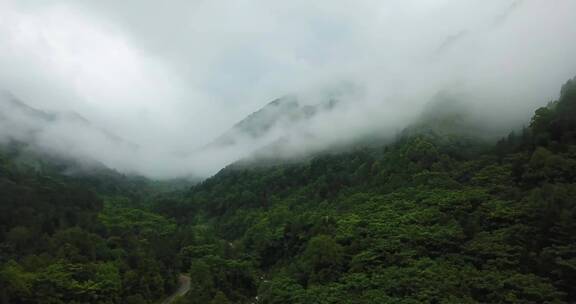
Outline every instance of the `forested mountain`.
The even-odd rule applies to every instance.
[[[144,203],[147,195],[159,192],[158,186],[142,178],[124,176],[112,170],[92,166],[84,169],[73,162],[27,151],[26,145],[13,142],[0,152],[0,303],[144,303],[161,298],[176,285],[177,264],[175,244],[177,229],[174,221],[146,211],[129,207]]]
[[[248,141],[260,140],[272,136],[267,142],[273,142],[283,136],[289,135],[290,131],[299,124],[303,123],[320,113],[332,110],[338,103],[337,99],[333,98],[328,99],[315,105],[302,105],[296,96],[285,96],[272,101],[259,110],[249,115],[236,124],[224,134],[214,140],[207,148],[216,148],[229,146]]]
[[[175,287],[178,273],[189,273],[192,289],[177,303],[573,303],[576,299],[576,116],[576,79],[563,85],[559,100],[537,110],[528,127],[493,144],[462,132],[440,132],[451,126],[463,128],[458,119],[443,119],[441,114],[400,134],[394,142],[325,153],[296,162],[261,162],[254,158],[233,164],[214,176],[183,191],[166,192],[164,185],[106,170],[84,177],[59,170],[53,160],[40,157],[34,162],[22,160],[23,151],[14,144],[0,152],[0,303],[156,303]]]
[[[159,205],[156,210],[165,216],[175,218],[181,225],[191,223],[212,230],[217,241],[196,240],[194,245],[182,249],[183,260],[191,260],[190,272],[194,287],[183,303],[247,303],[256,298],[258,303],[554,303],[573,302],[576,298],[576,144],[576,81],[572,80],[563,86],[559,100],[537,110],[529,126],[519,134],[512,134],[494,145],[455,134],[437,134],[433,132],[408,132],[393,144],[338,154],[326,154],[305,162],[254,168],[247,165],[232,165],[189,191],[186,200]]]
[[[15,96],[8,92],[0,92],[0,127],[11,131],[5,134],[0,133],[4,137],[8,137],[13,140],[22,141],[29,143],[34,143],[42,140],[42,135],[47,132],[53,132],[59,128],[78,128],[83,129],[112,144],[122,146],[131,149],[137,149],[137,145],[130,142],[113,133],[98,127],[82,116],[75,112],[53,112],[41,110],[30,106]]]

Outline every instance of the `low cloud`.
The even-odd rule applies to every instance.
[[[170,5],[138,1],[19,1],[5,0],[0,2],[0,87],[31,107],[50,113],[73,113],[86,119],[87,124],[71,119],[60,119],[48,122],[33,122],[14,111],[2,108],[0,137],[26,140],[41,148],[80,159],[91,159],[121,171],[161,178],[210,175],[229,163],[279,141],[289,142],[281,153],[290,156],[354,140],[366,135],[392,136],[417,119],[426,105],[442,92],[457,96],[476,117],[487,125],[503,131],[526,123],[534,109],[557,97],[560,85],[576,73],[576,2],[569,0],[545,1],[458,1],[454,0],[400,1],[298,1],[280,2],[235,0],[231,1],[181,1]],[[278,97],[296,95],[300,107],[315,106],[336,97],[339,105],[305,119],[279,119],[260,138],[239,134],[234,144],[215,147],[210,144],[244,118]],[[29,133],[30,123],[36,131]]]

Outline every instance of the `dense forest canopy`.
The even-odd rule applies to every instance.
[[[576,78],[563,85],[559,99],[536,110],[529,125],[494,143],[473,136],[452,118],[438,115],[399,134],[394,142],[376,143],[341,151],[328,151],[297,161],[247,159],[229,166],[211,178],[181,191],[183,183],[160,183],[106,169],[72,170],[78,164],[30,151],[23,143],[7,142],[0,151],[0,303],[157,303],[177,288],[177,278],[182,272],[191,278],[190,290],[176,303],[571,303],[576,301],[576,101]]]
[[[265,0],[155,1],[0,0],[0,304],[205,304],[520,303],[576,303],[576,77],[576,1],[482,0],[306,0],[272,1]]]

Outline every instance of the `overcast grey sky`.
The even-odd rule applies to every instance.
[[[177,159],[173,153],[191,151],[208,143],[236,122],[273,99],[288,94],[299,94],[305,100],[346,83],[352,83],[360,91],[348,99],[355,104],[311,125],[321,137],[353,136],[369,129],[381,128],[391,132],[403,127],[440,90],[455,90],[468,101],[475,111],[487,112],[497,121],[520,121],[529,117],[534,109],[557,96],[560,85],[576,73],[576,0],[318,0],[314,1],[228,0],[176,0],[172,1],[116,0],[0,0],[0,86],[36,108],[63,111],[75,111],[99,126],[141,146],[138,157],[126,150],[111,158],[109,146],[96,144],[84,153],[120,170],[131,170],[153,176],[177,176],[193,170],[207,175],[245,153],[249,147],[242,147],[221,157],[210,155]],[[72,139],[83,136],[65,128],[58,133]]]

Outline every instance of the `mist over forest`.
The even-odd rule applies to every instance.
[[[371,1],[346,2],[336,5],[326,1],[311,5],[304,1],[277,3],[238,1],[227,3],[201,1],[161,6],[133,1],[118,3],[114,1],[6,1],[0,3],[0,88],[6,92],[1,99],[4,104],[15,98],[27,106],[46,113],[71,114],[83,118],[32,122],[38,130],[32,137],[26,135],[29,125],[19,126],[20,118],[3,128],[2,139],[15,138],[68,157],[99,162],[123,172],[162,178],[211,176],[225,166],[283,138],[289,141],[282,156],[300,155],[310,150],[318,151],[365,136],[393,137],[420,117],[426,106],[443,98],[456,100],[472,119],[482,122],[496,136],[527,125],[534,109],[557,98],[559,85],[572,76],[576,68],[572,55],[576,48],[572,1],[464,1],[386,1],[376,4]],[[233,126],[271,102],[286,97],[294,98],[300,107],[316,106],[338,100],[329,110],[319,107],[313,118],[295,119],[293,113],[259,113],[272,116],[265,132],[256,136],[235,131]],[[210,145],[224,134],[238,137],[225,146]],[[6,116],[14,118],[22,113],[3,105]],[[111,140],[109,134],[122,140]]]
[[[224,1],[0,0],[0,304],[65,303],[191,304],[514,303],[576,303],[576,0],[466,0]]]

